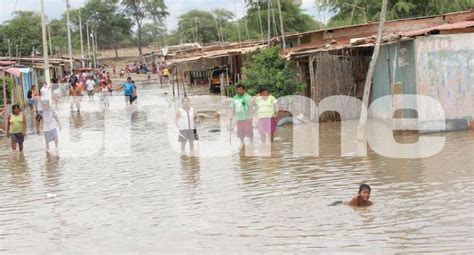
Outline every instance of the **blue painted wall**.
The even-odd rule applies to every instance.
[[[379,57],[375,69],[371,94],[371,102],[380,97],[392,94],[392,84],[399,83],[399,87],[398,92],[405,94],[417,94],[416,83],[416,72],[415,45],[414,41],[406,41],[388,45],[381,46]],[[403,110],[403,118],[412,118],[416,117],[416,112],[407,110]],[[386,109],[375,109],[374,115],[377,117],[382,116],[382,113],[391,111],[391,107],[387,107]]]

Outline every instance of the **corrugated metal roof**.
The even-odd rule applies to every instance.
[[[428,28],[411,31],[403,32],[398,32],[399,35],[405,37],[412,37],[416,36],[425,35],[435,31],[442,31],[447,30],[462,29],[472,27],[474,27],[474,21],[462,21],[464,22],[459,22],[451,24],[445,24]]]
[[[369,47],[375,45],[376,35],[365,37],[351,39],[349,43],[345,42],[342,40],[334,40],[330,43],[327,43],[323,45],[309,45],[288,50],[283,52],[282,57],[285,58],[290,58],[299,57],[313,53],[324,51],[329,51],[362,46],[363,47]],[[412,37],[420,36],[429,34],[435,31],[443,31],[459,29],[464,29],[474,27],[474,21],[464,21],[460,22],[440,25],[427,28],[409,31],[402,31],[394,33],[384,34],[381,39],[382,44],[389,44],[400,41],[407,40],[412,40]]]
[[[426,16],[407,18],[403,19],[391,20],[386,21],[386,24],[395,23],[397,23],[401,21],[414,21],[427,19],[440,17],[447,18],[452,16],[455,17],[461,15],[470,15],[472,21],[472,17],[474,14],[474,8],[471,8],[471,9],[463,11],[458,12],[454,12],[437,15]],[[289,39],[293,37],[303,36],[306,35],[337,30],[350,28],[361,28],[372,25],[378,26],[378,22],[368,22],[370,23],[365,23],[339,27],[329,28],[311,31],[295,33],[290,33],[285,36],[285,38]]]
[[[16,63],[15,61],[0,61],[0,65],[4,66],[8,65],[12,65]]]
[[[177,64],[191,62],[196,61],[202,59],[209,59],[223,57],[233,55],[242,54],[246,54],[255,51],[260,48],[264,48],[268,46],[266,45],[256,45],[258,46],[247,47],[239,49],[231,49],[217,50],[206,52],[201,53],[199,56],[193,56],[185,58],[181,58],[174,60],[171,61],[171,64]]]

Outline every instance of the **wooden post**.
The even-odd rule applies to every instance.
[[[183,86],[183,92],[185,97],[187,96],[186,89],[186,83],[184,77],[184,72],[182,72],[182,69],[177,69],[179,70],[178,74],[180,74],[181,79]]]
[[[281,34],[283,49],[286,49],[285,34],[284,32],[283,19],[282,13],[280,0],[277,0],[278,7],[279,11],[280,20]]]
[[[177,73],[177,66],[174,66],[172,70],[173,70],[173,81],[174,83],[176,79],[177,94],[179,98],[180,95],[179,84],[179,82],[178,84]]]
[[[311,101],[312,99],[315,103],[316,105],[316,85],[314,69],[314,61],[315,57],[316,56],[312,55],[310,56],[309,57],[309,62],[308,64],[310,76],[310,93]],[[313,119],[316,113],[315,112],[315,108],[314,110],[312,106],[310,109],[310,120],[313,121]]]
[[[270,0],[268,0],[267,3],[267,12],[268,18],[267,23],[268,23],[267,27],[268,31],[267,30],[268,34],[268,47],[270,47],[271,43],[271,15],[270,17],[271,13],[270,10],[271,4]]]
[[[361,114],[357,134],[357,141],[363,141],[365,132],[366,124],[368,116],[368,112],[367,112],[372,82],[373,75],[375,70],[375,67],[379,53],[382,34],[383,32],[386,15],[388,0],[383,0],[382,4],[382,8],[381,12],[379,25],[376,42],[374,49],[373,55],[370,64],[365,83],[363,98],[363,104],[361,110]]]
[[[8,117],[7,112],[7,98],[6,81],[5,70],[2,70],[3,76],[3,94],[4,112],[4,118],[3,120],[4,124],[4,128],[5,134],[7,131],[7,121]]]

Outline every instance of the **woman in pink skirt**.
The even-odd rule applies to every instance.
[[[257,125],[260,135],[262,143],[265,143],[267,134],[270,134],[270,138],[271,142],[273,142],[276,129],[276,120],[278,113],[278,102],[275,97],[269,94],[269,90],[262,88],[257,96],[253,99],[253,103],[257,108],[257,116],[258,120]]]

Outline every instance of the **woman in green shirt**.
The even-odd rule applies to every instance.
[[[23,144],[26,131],[26,118],[22,111],[21,110],[20,106],[16,104],[12,106],[12,112],[9,116],[7,122],[7,136],[10,136],[11,140],[11,146],[12,150],[16,150],[16,144],[20,145],[19,146],[19,151],[22,152],[23,150]]]
[[[278,102],[275,97],[269,94],[269,90],[262,88],[257,96],[253,99],[253,103],[257,108],[257,116],[258,120],[257,124],[258,130],[260,134],[262,143],[266,143],[266,135],[270,133],[270,139],[272,143],[274,139],[274,135],[276,131],[276,120],[278,113]]]

